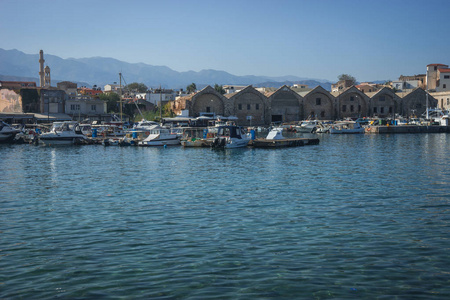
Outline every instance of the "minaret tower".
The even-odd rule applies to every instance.
[[[50,87],[51,85],[50,69],[47,65],[45,68],[44,74],[45,72],[45,87]]]
[[[40,68],[39,74],[40,82],[40,87],[44,87],[45,86],[45,82],[44,63],[45,61],[43,55],[43,50],[40,50],[40,60],[39,58]]]

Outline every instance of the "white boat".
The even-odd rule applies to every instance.
[[[429,118],[434,122],[432,123],[442,126],[449,126],[449,112],[438,108],[428,108],[428,114]],[[427,112],[423,113],[426,114],[426,113]]]
[[[228,125],[224,126],[217,126],[217,134],[212,143],[210,147],[217,148],[237,148],[246,147],[249,143],[251,139],[250,136],[245,133],[242,127],[233,125]]]
[[[295,128],[297,132],[306,133],[311,133],[315,132],[318,126],[321,122],[317,120],[305,120],[307,121],[302,121],[300,125],[299,126],[295,126]]]
[[[268,134],[266,138],[253,139],[252,146],[256,148],[275,148],[290,147],[294,147],[308,145],[315,145],[319,144],[319,139],[295,138],[287,138],[283,136],[283,130],[283,127],[273,128]]]
[[[81,131],[79,125],[76,121],[65,121],[63,122],[54,122],[49,132],[43,133],[39,136],[39,140],[43,143],[47,145],[66,145],[75,144],[87,139],[86,137]]]
[[[319,123],[315,131],[315,133],[329,133],[330,129],[330,125],[322,123]]]
[[[160,124],[156,122],[152,121],[148,121],[148,120],[143,119],[132,127],[134,128],[132,129],[139,131],[148,131],[155,128],[160,127]]]
[[[343,121],[341,122],[337,122],[332,125],[329,131],[332,134],[352,134],[365,133],[365,129],[360,125],[360,123],[352,121]]]
[[[95,135],[98,136],[102,136],[103,138],[110,137],[121,137],[125,136],[127,132],[124,129],[121,125],[107,124],[102,124],[100,125],[92,125],[92,133],[96,132]]]
[[[125,136],[126,137],[116,138],[109,138],[103,139],[102,144],[104,146],[128,146],[135,145],[135,141]]]
[[[88,136],[92,136],[92,125],[90,124],[79,124],[80,128],[80,129],[84,135]]]
[[[180,143],[180,136],[176,134],[171,134],[170,129],[161,127],[158,127],[153,129],[148,130],[148,136],[143,140],[138,143],[139,146],[156,146],[175,145],[179,145]]]
[[[14,128],[8,124],[2,121],[0,121],[0,143],[4,143],[8,142],[13,141],[16,135],[17,134],[22,131],[20,129]]]

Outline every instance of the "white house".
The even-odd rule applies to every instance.
[[[79,115],[85,117],[93,116],[97,115],[106,114],[107,112],[107,105],[106,101],[101,100],[92,98],[88,96],[78,96],[75,98],[66,100],[65,107],[65,113],[73,116],[77,116]]]
[[[439,68],[438,71],[438,77],[439,79],[438,84],[436,87],[436,92],[443,92],[450,91],[450,69],[448,68]]]
[[[113,84],[108,84],[104,86],[104,92],[119,92],[120,90],[120,85],[115,83]]]

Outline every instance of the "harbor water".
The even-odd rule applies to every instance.
[[[449,164],[450,134],[357,135],[322,135],[319,145],[280,149],[244,149],[212,150],[208,148],[68,146],[0,145],[0,299],[7,299],[348,299],[448,299],[450,295],[450,171]]]

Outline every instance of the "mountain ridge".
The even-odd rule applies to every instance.
[[[174,70],[166,66],[157,66],[144,63],[128,63],[111,57],[69,58],[65,59],[51,54],[44,54],[45,65],[50,66],[52,83],[63,81],[71,81],[88,86],[96,85],[101,86],[119,81],[119,72],[121,72],[127,83],[137,82],[143,83],[149,87],[156,87],[160,85],[166,88],[172,88],[176,89],[183,88],[194,82],[198,86],[212,85],[216,84],[223,85],[227,84],[240,85],[259,85],[265,83],[275,83],[275,87],[282,83],[287,82],[303,84],[309,84],[311,89],[319,84],[327,90],[331,90],[331,82],[321,79],[314,79],[289,75],[275,77],[251,75],[237,76],[222,70],[204,69],[197,72],[192,70],[180,72]],[[39,84],[39,54],[26,54],[18,49],[7,50],[0,48],[0,73],[2,80],[9,80],[6,78],[32,78]]]

